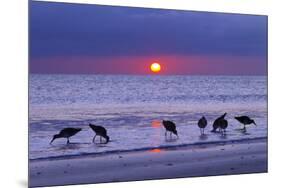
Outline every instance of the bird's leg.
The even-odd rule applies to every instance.
[[[97,135],[96,134],[93,138],[93,144],[95,141],[95,139]]]
[[[243,132],[246,133],[246,125],[244,123]]]
[[[102,137],[100,135],[100,143],[102,143]]]
[[[170,132],[170,138],[172,138],[172,132]]]
[[[165,132],[165,139],[167,135],[167,129]]]
[[[204,127],[202,130],[204,136]]]
[[[70,144],[69,138],[67,138],[67,144]]]

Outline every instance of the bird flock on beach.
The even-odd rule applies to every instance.
[[[228,113],[224,113],[224,114],[216,119],[213,123],[213,128],[210,132],[217,133],[215,132],[221,133],[222,137],[226,135],[226,129],[228,126],[228,122],[225,118],[226,114]],[[95,143],[96,136],[100,136],[100,143],[106,144],[110,141],[110,137],[108,136],[107,131],[103,126],[93,125],[95,124],[89,124],[89,127],[94,131],[95,135],[93,138],[93,143]],[[55,139],[62,138],[66,138],[67,140],[67,144],[69,144],[70,143],[69,138],[75,135],[83,129],[79,128],[63,128],[59,133],[54,135],[50,143],[51,145]],[[171,139],[173,133],[177,138],[179,138],[175,123],[171,121],[167,120],[163,120],[162,123],[165,129],[165,139],[170,132],[170,137]],[[255,121],[249,117],[247,116],[238,116],[234,118],[243,125],[242,132],[246,133],[246,125],[248,125],[252,124],[256,125]],[[207,120],[203,115],[198,121],[198,126],[200,130],[201,135],[205,135],[204,131],[208,124]]]

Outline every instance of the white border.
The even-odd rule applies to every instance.
[[[281,80],[280,40],[281,28],[278,1],[270,0],[70,0],[67,2],[73,2],[114,5],[176,9],[197,10],[221,12],[256,14],[269,14],[269,122],[269,174],[261,174],[226,176],[198,178],[193,178],[166,180],[144,181],[124,183],[111,183],[105,184],[72,186],[75,187],[89,187],[108,188],[114,186],[117,188],[142,187],[146,186],[151,187],[175,188],[188,186],[189,188],[198,187],[218,188],[223,187],[233,188],[249,186],[257,188],[278,185],[280,176],[281,144],[279,133],[281,133],[279,120],[280,112],[281,85],[279,80]],[[1,93],[0,101],[1,111],[0,118],[1,134],[0,138],[1,148],[1,163],[0,167],[1,187],[26,187],[27,175],[27,119],[28,115],[27,108],[27,34],[27,0],[7,0],[0,3],[0,73],[1,77],[0,82]]]
[[[90,4],[116,5],[138,7],[162,8],[170,9],[193,10],[209,11],[216,12],[244,13],[253,14],[268,14],[270,8],[268,3],[264,3],[267,1],[259,0],[38,0],[36,1],[59,2],[79,3]]]

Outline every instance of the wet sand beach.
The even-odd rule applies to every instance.
[[[92,155],[43,160],[30,160],[30,186],[42,186],[59,185],[85,183],[94,183],[128,181],[156,179],[189,177],[217,175],[237,174],[246,173],[258,173],[267,172],[267,139],[259,139],[254,141],[246,141],[239,143],[206,144],[190,147],[181,147],[170,149],[158,149],[130,152],[124,152],[101,155]]]

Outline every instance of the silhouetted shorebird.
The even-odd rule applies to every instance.
[[[73,136],[82,130],[81,128],[66,128],[62,129],[59,133],[59,134],[54,135],[53,138],[50,143],[51,144],[55,139],[60,138],[67,138],[67,144],[69,144],[70,143],[69,138]]]
[[[228,126],[228,121],[224,119],[220,119],[218,122],[220,130],[221,130],[222,135],[225,135],[226,133],[226,129]]]
[[[246,131],[246,125],[249,125],[253,123],[255,125],[256,125],[255,121],[247,116],[239,116],[234,118],[244,125],[243,129],[242,129],[245,133]]]
[[[213,124],[213,130],[210,132],[217,132],[215,131],[219,128],[220,130],[220,126],[219,121],[225,118],[225,117],[227,113],[224,113],[224,114],[215,120]]]
[[[200,119],[199,119],[198,123],[198,127],[200,128],[201,135],[204,135],[204,130],[207,125],[207,121],[205,117],[204,116]]]
[[[102,143],[102,137],[106,139],[106,142],[104,143],[108,143],[110,138],[107,134],[107,131],[104,127],[95,125],[93,124],[89,124],[89,125],[91,128],[96,134],[93,138],[93,143],[95,140],[96,136],[100,136],[100,143]]]
[[[165,138],[167,135],[167,131],[171,132],[170,133],[170,138],[172,134],[172,133],[176,135],[178,138],[178,133],[177,132],[175,123],[171,121],[167,121],[163,120],[162,123],[166,130],[165,134]]]

